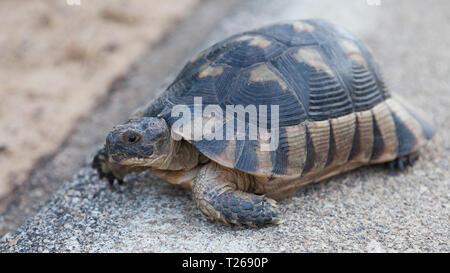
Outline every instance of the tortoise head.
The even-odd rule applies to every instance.
[[[170,136],[170,130],[164,119],[149,117],[144,117],[132,120],[124,124],[116,126],[111,130],[106,139],[106,152],[110,161],[121,165],[134,166],[146,166],[158,168],[165,160],[169,156],[171,143]]]

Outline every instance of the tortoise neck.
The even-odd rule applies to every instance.
[[[184,140],[177,141],[170,138],[170,143],[169,154],[162,162],[158,169],[163,170],[169,170],[173,171],[184,170],[191,170],[199,164],[199,159],[200,153],[193,145],[189,143]]]

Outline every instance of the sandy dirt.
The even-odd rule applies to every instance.
[[[2,0],[0,6],[0,116],[0,196],[6,194],[12,186],[26,179],[29,170],[43,156],[53,153],[68,136],[78,120],[89,113],[96,104],[106,93],[112,81],[124,73],[137,58],[153,43],[161,39],[166,30],[181,17],[187,15],[198,0],[138,0],[134,1],[118,0],[99,1],[101,0],[80,1],[80,5],[68,5],[78,1],[52,0],[41,1],[21,0]]]

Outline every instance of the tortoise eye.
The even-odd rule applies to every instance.
[[[128,138],[128,142],[130,143],[134,143],[137,139],[138,138],[134,135],[130,135]]]
[[[141,136],[139,134],[132,132],[128,132],[130,133],[125,133],[122,138],[122,141],[127,144],[132,144],[136,143],[140,140]]]

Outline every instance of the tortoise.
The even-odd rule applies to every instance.
[[[94,156],[93,165],[101,177],[106,176],[112,183],[116,178],[120,183],[126,174],[148,170],[157,177],[190,190],[196,206],[203,214],[213,220],[240,225],[258,226],[281,223],[276,201],[293,194],[303,186],[364,165],[384,163],[390,167],[402,170],[417,158],[419,148],[434,136],[435,130],[431,120],[422,112],[388,91],[371,52],[364,44],[346,31],[322,19],[308,19],[282,22],[232,36],[201,52],[187,63],[175,79],[159,97],[133,114],[126,123],[114,127],[107,136],[105,146]],[[224,138],[203,136],[202,125],[213,121],[215,132],[224,132],[229,128],[230,135]],[[172,112],[180,105],[194,111],[194,116],[187,115],[187,121],[175,129],[175,124],[181,119]],[[208,104],[225,112],[230,104],[239,110],[224,119],[217,112],[205,114]],[[253,108],[263,120],[277,113],[277,119],[265,123],[249,118]],[[256,127],[261,130],[256,139],[243,135]],[[277,138],[277,145],[267,149],[268,139]],[[182,131],[193,123],[193,130]],[[241,125],[226,127],[239,121]],[[201,113],[195,117],[195,113],[199,108]],[[201,137],[192,137],[199,132]]]

